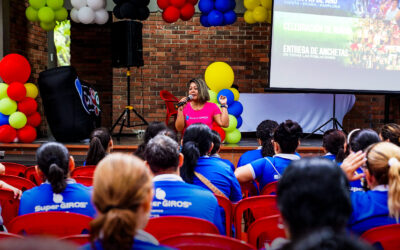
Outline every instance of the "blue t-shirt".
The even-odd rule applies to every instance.
[[[246,152],[240,157],[238,162],[237,167],[240,167],[252,162],[253,161],[263,158],[262,153],[262,149],[258,149],[254,150],[251,150]]]
[[[227,197],[234,202],[238,202],[242,197],[240,185],[231,168],[231,167],[219,159],[212,157],[203,156],[198,159],[195,171],[201,174],[205,177],[215,186]],[[207,189],[211,191],[205,184],[203,184],[195,175],[193,179],[193,184],[200,186]]]
[[[264,186],[279,179],[288,165],[290,164],[292,160],[296,160],[300,159],[300,156],[293,154],[278,154],[272,157],[265,157],[252,162],[250,164],[252,170],[253,178],[257,180],[260,186],[261,191],[264,187]]]
[[[186,183],[179,176],[175,175],[166,174],[157,176],[153,179],[154,183],[154,195],[152,204],[151,217],[168,216],[172,216],[176,215],[181,216],[187,216],[199,218],[207,220],[216,225],[220,232],[224,234],[225,230],[222,222],[221,215],[216,197],[209,191],[199,186]]]
[[[396,219],[389,217],[388,200],[388,191],[373,191],[361,192],[351,192],[351,199],[353,210],[352,214],[349,219],[348,228],[353,232],[360,235],[369,229],[379,226],[391,224],[396,224]]]
[[[233,163],[227,159],[224,159],[219,156],[220,155],[214,154],[216,155],[209,156],[217,159],[218,159],[230,166],[233,172],[235,171],[235,167]]]
[[[91,188],[78,183],[71,179],[68,179],[66,189],[62,193],[58,194],[53,193],[51,185],[46,182],[37,187],[27,190],[22,195],[19,210],[19,215],[37,212],[57,211],[66,212],[71,212],[86,215],[91,217],[95,217],[96,212],[91,200]]]
[[[162,249],[166,250],[173,249],[165,246],[157,245],[156,245],[152,243],[143,241],[136,239],[134,239],[134,241],[133,245],[131,249],[140,250],[150,250],[155,249],[162,250]],[[94,243],[94,248],[92,248],[92,244],[90,243],[88,243],[82,246],[80,249],[85,250],[91,250],[93,249],[100,250],[104,249],[101,243],[101,241],[97,240]]]

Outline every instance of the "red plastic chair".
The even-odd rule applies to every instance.
[[[76,167],[76,168],[72,170],[71,175],[72,178],[79,176],[88,177],[93,177],[96,166],[94,165],[90,165],[86,166]]]
[[[144,230],[149,233],[153,235],[155,238],[159,239],[176,234],[185,233],[206,233],[219,234],[219,231],[215,225],[208,221],[203,219],[193,217],[183,216],[163,216],[161,217],[151,218],[148,223]]]
[[[238,250],[244,250],[255,249],[254,247],[242,241],[232,238],[220,235],[211,234],[203,233],[184,233],[176,235],[170,236],[160,240],[160,244],[182,250],[202,250],[204,249],[209,250],[216,249],[214,250],[224,249],[229,250],[233,249]]]
[[[237,203],[235,207],[233,220],[236,232],[236,238],[243,240],[247,240],[247,234],[243,232],[241,227],[243,212],[249,209],[255,220],[256,219],[263,217],[280,214],[277,206],[276,199],[276,195],[264,195],[262,196],[250,197],[242,200]],[[249,225],[251,223],[245,222]]]
[[[3,219],[3,224],[7,227],[9,222],[14,218],[18,216],[18,213],[20,201],[19,199],[14,199],[14,195],[13,191],[2,189],[0,189],[0,204],[2,209],[1,211],[1,215]]]
[[[175,120],[177,115],[177,110],[174,105],[180,101],[172,94],[169,91],[165,90],[161,90],[160,92],[160,96],[162,100],[164,100],[166,105],[167,111],[166,118],[165,122],[168,127],[169,119],[171,116],[175,116]]]
[[[76,182],[84,185],[90,187],[88,186],[93,186],[93,177],[77,176],[72,178],[75,179]]]
[[[226,232],[227,236],[232,236],[231,227],[232,229],[232,219],[233,205],[230,200],[225,197],[218,195],[215,194],[216,197],[218,201],[219,206],[220,206],[224,209],[225,213],[225,218]]]
[[[23,177],[25,177],[25,172],[27,167],[24,165],[16,163],[10,162],[2,162],[2,163],[5,167],[5,174],[8,175],[13,175]]]
[[[361,235],[361,238],[372,244],[379,243],[380,243],[384,250],[396,250],[400,249],[400,224],[391,224],[393,225],[378,226],[380,227],[373,228],[365,232]]]
[[[23,236],[11,233],[0,231],[0,239],[5,239],[14,238],[21,239],[25,238]]]
[[[38,174],[36,170],[35,166],[29,166],[31,167],[27,167],[25,173],[25,178],[31,181],[37,185],[40,185],[43,181],[42,179]]]
[[[8,228],[9,232],[17,234],[39,235],[43,234],[56,236],[59,237],[67,236],[71,235],[89,233],[89,224],[92,219],[91,217],[80,214],[67,212],[37,212],[16,217],[8,224]]]
[[[23,191],[36,187],[35,183],[25,178],[20,177],[11,175],[0,175],[0,179],[10,185]]]
[[[260,249],[264,247],[264,242],[270,244],[273,240],[279,237],[286,238],[284,229],[279,227],[280,221],[280,215],[267,216],[269,217],[260,218],[251,224],[247,232],[248,234],[248,242],[252,245],[257,246],[257,249]]]
[[[62,240],[64,240],[75,243],[79,245],[84,245],[90,242],[90,235],[88,234],[79,234],[77,235],[72,235],[60,238]]]
[[[264,187],[261,192],[261,195],[275,195],[277,190],[277,183],[279,182],[275,181],[270,183],[269,183],[265,186]]]
[[[257,189],[253,181],[249,181],[251,182],[241,183],[240,182],[241,190],[243,198],[245,198],[253,196],[257,196],[258,194]]]

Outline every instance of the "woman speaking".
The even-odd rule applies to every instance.
[[[214,103],[208,102],[210,99],[207,86],[203,79],[196,78],[189,81],[188,86],[189,90],[188,93],[191,97],[191,101],[184,105],[178,108],[178,112],[177,117],[175,124],[177,131],[182,131],[186,129],[189,125],[196,123],[201,123],[205,124],[211,128],[214,120],[220,127],[228,127],[229,123],[229,118],[227,109],[228,107],[227,102],[227,98],[221,95],[219,98],[219,102],[221,105],[221,109]],[[187,98],[182,98],[179,102],[183,102],[187,101]]]

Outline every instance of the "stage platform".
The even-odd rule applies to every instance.
[[[0,143],[0,151],[4,151],[4,157],[0,155],[1,160],[0,161],[13,162],[19,163],[30,166],[36,164],[35,153],[38,147],[42,144],[49,141],[54,141],[54,139],[48,138],[40,138],[34,142],[29,144],[23,143]],[[229,159],[236,166],[238,160],[243,153],[250,150],[256,149],[258,145],[255,138],[255,133],[243,133],[243,139],[237,144],[222,144],[220,154],[222,158]],[[322,141],[322,137],[317,135],[306,139],[301,140],[301,145],[297,151],[303,156],[315,156],[323,154]],[[122,136],[119,141],[114,137],[114,152],[118,152],[133,153],[143,141],[143,135],[136,135],[134,136]],[[64,143],[74,158],[77,166],[82,165],[88,149],[89,144],[88,140],[80,143]]]

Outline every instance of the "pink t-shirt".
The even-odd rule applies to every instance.
[[[189,103],[184,107],[183,112],[184,117],[185,121],[185,128],[186,128],[190,125],[196,123],[202,123],[207,125],[211,128],[212,128],[213,118],[214,115],[221,114],[221,110],[219,108],[215,103],[207,102],[206,102],[204,106],[201,110],[195,110],[191,107],[191,103]]]

